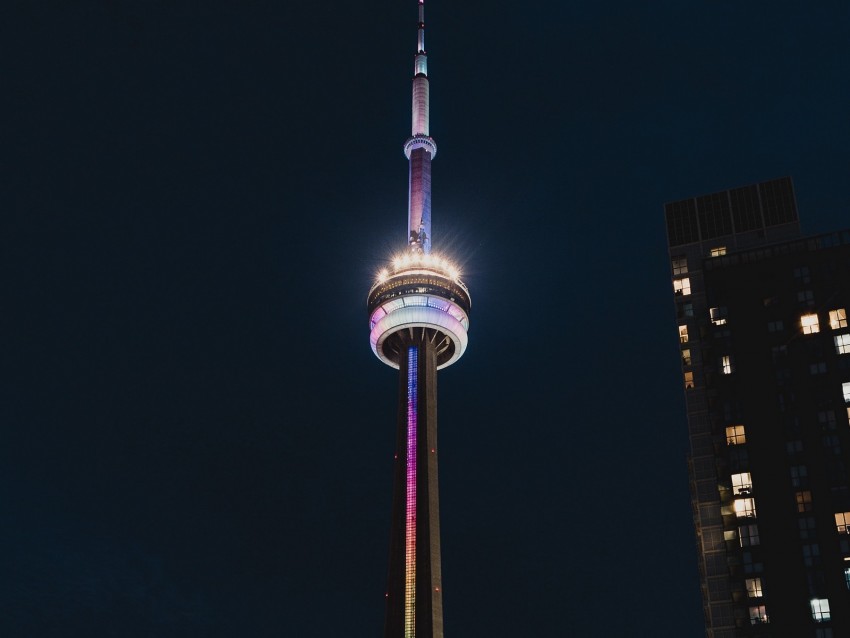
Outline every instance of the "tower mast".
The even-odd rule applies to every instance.
[[[424,39],[424,0],[417,0],[419,17],[413,82],[412,131],[403,148],[409,164],[408,238],[406,248],[378,276],[367,296],[371,349],[382,362],[399,370],[399,393],[390,548],[384,638],[443,638],[442,590],[437,463],[437,371],[458,361],[467,347],[471,298],[456,269],[449,261],[431,253],[431,162],[437,150],[429,129],[429,84]]]
[[[408,214],[408,245],[413,252],[430,253],[431,245],[431,162],[437,151],[436,143],[430,135],[429,79],[427,73],[427,58],[425,46],[424,0],[418,0],[417,50],[415,55],[412,97],[412,122],[411,135],[405,143],[404,151],[410,165]]]

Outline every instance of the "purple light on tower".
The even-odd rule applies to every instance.
[[[415,635],[416,565],[416,489],[417,413],[417,366],[418,354],[416,346],[409,346],[408,351],[407,431],[406,478],[406,515],[405,544],[406,548],[405,567],[405,638],[411,638]]]
[[[443,624],[437,464],[437,371],[456,362],[466,352],[471,299],[456,267],[445,258],[431,253],[431,162],[437,151],[429,129],[429,84],[424,39],[424,0],[418,0],[417,47],[414,66],[411,135],[403,146],[409,165],[408,229],[406,247],[381,270],[367,296],[371,348],[383,363],[399,370],[399,396],[388,582],[386,596],[385,638],[443,638]]]

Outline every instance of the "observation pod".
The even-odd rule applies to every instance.
[[[458,277],[457,271],[438,258],[427,255],[408,255],[390,272],[382,273],[367,295],[371,349],[381,361],[394,368],[399,369],[403,350],[414,338],[426,340],[433,344],[437,359],[437,369],[442,369],[456,362],[465,352],[468,342],[469,315],[471,304],[470,292]]]

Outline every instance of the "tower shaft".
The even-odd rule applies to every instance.
[[[399,370],[399,391],[392,513],[384,638],[443,638],[443,623],[437,453],[437,371],[456,362],[466,350],[471,297],[456,267],[441,256],[429,254],[431,245],[431,161],[436,153],[436,144],[429,134],[429,86],[424,41],[424,0],[418,0],[418,34],[413,83],[412,131],[403,148],[409,164],[408,249],[393,259],[391,268],[381,269],[367,296],[371,349],[382,362]]]
[[[398,420],[385,631],[385,638],[443,638],[443,628],[437,455],[437,356],[435,343],[440,335],[431,329],[416,328],[405,332],[399,360],[399,395]]]

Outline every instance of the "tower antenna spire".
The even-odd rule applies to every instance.
[[[412,126],[411,135],[405,143],[404,152],[410,163],[408,216],[408,246],[411,251],[419,253],[429,253],[431,249],[431,160],[435,157],[437,149],[436,144],[430,134],[429,78],[427,72],[427,59],[425,43],[424,0],[418,0],[417,49],[415,55],[412,100]]]

